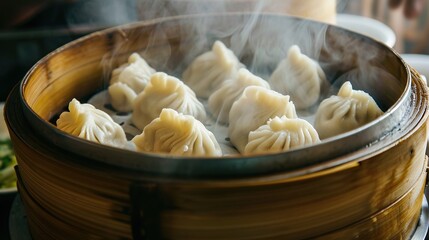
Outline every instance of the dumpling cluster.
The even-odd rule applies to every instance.
[[[118,111],[133,113],[123,118],[115,117],[116,121],[126,124],[127,133],[135,136],[132,141],[138,151],[149,153],[157,153],[181,156],[210,157],[218,157],[224,154],[242,154],[246,155],[284,152],[292,149],[317,143],[324,139],[359,127],[375,119],[383,113],[371,96],[363,91],[353,90],[350,82],[344,83],[336,96],[332,96],[321,102],[315,115],[305,119],[314,118],[314,127],[310,122],[299,118],[295,107],[299,110],[305,110],[316,105],[321,95],[322,88],[327,80],[323,70],[317,62],[303,54],[298,46],[291,46],[286,58],[280,62],[268,81],[252,74],[222,42],[216,40],[211,50],[197,57],[183,73],[183,82],[177,78],[161,72],[156,72],[136,52],[130,55],[127,63],[114,70],[108,90],[112,106]],[[74,98],[69,105],[69,112],[63,112],[57,122],[58,128],[76,136],[111,146],[125,147],[128,143],[123,128],[112,120],[109,115],[88,104],[81,104]],[[205,98],[206,107],[197,97]],[[205,106],[212,115],[207,117]]]
[[[310,107],[316,103],[320,96],[322,84],[326,81],[326,78],[323,70],[317,62],[303,54],[298,46],[294,45],[289,50],[286,58],[280,62],[278,66],[271,76],[269,82],[273,89],[283,94],[289,95],[294,103],[297,109],[304,109]]]
[[[239,152],[243,153],[248,141],[248,136],[250,132],[255,130],[259,127],[267,122],[271,118],[285,116],[288,118],[297,118],[297,116],[294,104],[290,101],[290,97],[262,87],[256,86],[251,86],[246,88],[240,97],[232,106],[229,116],[229,135],[231,143],[237,148]]]
[[[137,150],[143,152],[162,153],[183,156],[209,156],[213,157],[218,156],[222,156],[222,151],[214,135],[206,129],[204,125],[193,117],[189,115],[184,115],[172,109],[163,109],[160,115],[148,125],[144,129],[141,135],[134,137],[132,141],[135,143]]]
[[[332,96],[322,101],[316,113],[315,120],[315,128],[318,132],[321,139],[323,139],[349,131],[357,128],[375,119],[384,113],[383,112],[371,96],[363,91],[353,90],[352,86],[350,82],[345,82],[341,87],[337,95],[338,96]]]
[[[221,87],[217,90],[209,97],[208,102],[208,107],[215,118],[221,123],[229,123],[229,113],[233,104],[241,95],[246,87],[251,86],[258,86],[270,89],[268,82],[259,77],[254,75],[246,69],[242,68],[234,78],[229,79],[222,83]]]
[[[69,104],[69,112],[63,112],[56,122],[58,128],[72,135],[95,142],[116,147],[125,147],[127,143],[125,132],[120,125],[113,121],[109,115],[102,111],[97,109],[90,104],[81,104],[78,100],[74,99]]]
[[[243,67],[243,66],[231,50],[226,47],[222,42],[216,41],[213,45],[212,50],[197,57],[188,67],[183,73],[183,80],[190,88],[194,90],[197,96],[203,98],[208,98],[214,91],[218,89],[225,80],[233,78],[237,75],[239,69]]]
[[[114,108],[118,111],[127,112],[132,111],[133,102],[136,97],[146,86],[152,74],[155,73],[155,70],[149,66],[145,60],[137,53],[133,53],[128,57],[128,62],[113,70],[108,91],[111,99],[111,103]]]
[[[206,113],[203,105],[196,97],[194,92],[180,80],[164,73],[159,72],[152,75],[149,83],[146,87],[137,97],[134,102],[132,120],[135,126],[141,130],[154,119],[158,117],[164,108],[170,108],[184,114],[193,116],[199,120],[204,121],[206,117]]]
[[[248,138],[248,142],[244,150],[244,154],[253,154],[274,153],[287,151],[291,149],[320,142],[320,140],[317,132],[311,124],[303,119],[295,118],[291,119],[284,116],[271,119],[264,125],[263,125],[254,131],[251,131]]]

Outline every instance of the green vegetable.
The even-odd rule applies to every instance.
[[[14,169],[14,167],[17,163],[16,158],[13,151],[12,144],[10,140],[11,139],[2,139],[4,140],[0,140],[0,188],[8,188],[16,186],[16,177]]]

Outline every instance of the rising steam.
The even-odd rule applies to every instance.
[[[338,38],[326,37],[330,25],[317,23],[310,20],[298,20],[291,18],[285,21],[284,12],[294,13],[292,6],[298,12],[302,13],[310,10],[296,8],[306,4],[296,0],[233,0],[229,1],[217,0],[159,0],[155,1],[139,0],[133,9],[137,11],[136,15],[143,20],[185,15],[201,15],[196,18],[189,17],[179,18],[173,21],[180,24],[175,30],[176,37],[182,39],[180,47],[170,47],[171,30],[167,25],[157,25],[150,33],[142,32],[141,38],[137,36],[137,41],[143,41],[148,42],[147,47],[138,51],[149,63],[153,67],[159,71],[163,71],[180,78],[183,70],[190,64],[195,57],[209,50],[215,40],[220,40],[225,43],[246,66],[253,73],[265,79],[269,77],[280,61],[285,58],[290,47],[297,44],[304,54],[319,62],[326,73],[329,83],[324,89],[320,100],[336,93],[342,82],[351,81],[363,90],[378,89],[382,86],[369,85],[365,82],[376,82],[377,78],[383,77],[387,75],[385,70],[373,66],[374,59],[379,60],[383,58],[377,47],[368,45],[367,51],[362,52],[362,43],[366,40],[357,35],[350,37]],[[105,79],[108,80],[111,70],[118,65],[115,53],[122,53],[127,51],[127,35],[116,44],[112,57],[110,54],[103,63],[105,71]],[[348,4],[347,0],[337,1],[327,0],[327,5],[334,3],[334,8],[342,9]],[[248,12],[253,13],[234,18],[227,17],[232,12]],[[316,5],[324,5],[319,1],[309,1]],[[333,30],[328,34],[334,34],[337,30]],[[314,6],[320,11],[320,6]],[[215,14],[225,14],[224,17]],[[325,39],[331,39],[328,44]],[[338,34],[339,37],[347,34]],[[181,59],[176,59],[179,54]]]

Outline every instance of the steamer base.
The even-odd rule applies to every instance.
[[[19,195],[18,194],[13,203],[10,214],[9,226],[10,232],[11,240],[32,240],[31,235],[27,224],[26,215],[24,208]],[[429,236],[427,234],[429,226],[429,209],[428,202],[426,196],[423,198],[422,208],[418,224],[416,230],[410,240],[429,240]],[[426,189],[426,195],[428,194],[428,189]]]

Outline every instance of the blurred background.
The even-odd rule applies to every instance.
[[[15,1],[1,1],[0,7],[0,101],[4,101],[10,90],[24,75],[34,63],[51,51],[72,40],[97,30],[130,22],[164,16],[181,14],[181,9],[172,6],[171,2],[179,3],[188,2],[202,2],[211,3],[206,6],[184,10],[189,12],[208,11],[213,11],[213,3],[221,0],[160,0],[156,1],[142,0],[17,0]],[[396,34],[396,43],[394,47],[399,53],[415,53],[426,54],[429,50],[428,41],[429,37],[428,12],[429,4],[425,4],[425,9],[417,18],[409,19],[405,18],[401,7],[394,9],[389,8],[389,0],[364,0],[360,1],[344,0],[324,0],[328,6],[335,4],[339,15],[344,13],[358,15],[378,20],[389,26]],[[248,9],[248,2],[257,2],[257,0],[231,0],[227,1],[240,4],[229,10],[240,10],[240,6]],[[307,0],[297,2],[307,9],[306,3],[313,4],[321,1]],[[266,0],[266,5],[277,2],[282,0]],[[322,4],[313,9],[319,11]],[[309,11],[308,15],[315,15]],[[274,9],[281,12],[283,9]]]
[[[397,38],[394,48],[401,53],[411,53],[428,54],[429,50],[429,23],[428,25],[429,4],[422,5],[422,12],[414,18],[409,19],[404,16],[403,10],[403,6],[395,9],[389,8],[389,0],[363,0],[361,1],[348,1],[343,5],[339,5],[338,13],[347,13],[359,15],[377,20],[389,26],[395,33]]]

